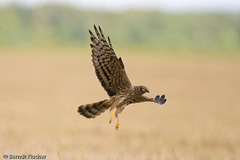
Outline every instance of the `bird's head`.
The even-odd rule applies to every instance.
[[[139,88],[141,95],[145,93],[149,93],[149,89],[148,91],[147,87],[141,85],[140,87],[139,85]]]

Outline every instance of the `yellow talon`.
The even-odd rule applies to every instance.
[[[119,121],[115,127],[117,131],[119,127]]]
[[[115,127],[117,131],[119,127],[119,119],[118,115],[116,115],[117,117],[117,125]]]
[[[112,111],[111,117],[109,121],[109,124],[111,124],[113,117],[113,113]]]
[[[109,124],[111,124],[112,120],[112,116],[109,121]]]

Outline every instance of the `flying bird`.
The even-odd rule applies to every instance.
[[[94,28],[97,36],[96,38],[93,33],[89,30],[91,42],[90,46],[92,50],[92,60],[96,75],[100,82],[102,86],[110,97],[101,101],[89,104],[83,105],[78,106],[78,113],[87,118],[94,118],[102,113],[106,110],[110,109],[111,113],[111,117],[108,123],[111,123],[113,118],[113,110],[115,110],[115,116],[117,119],[117,123],[115,127],[117,131],[119,127],[119,115],[124,109],[128,105],[133,103],[148,102],[154,102],[161,105],[165,103],[168,99],[165,99],[165,95],[160,96],[158,95],[154,98],[149,98],[143,94],[149,93],[148,88],[142,85],[137,86],[133,86],[130,81],[125,70],[125,67],[121,58],[122,57],[117,57],[114,51],[109,37],[108,36],[108,43],[99,25],[98,29],[94,24]]]

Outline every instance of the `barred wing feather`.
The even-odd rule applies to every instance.
[[[124,63],[123,65],[122,59],[117,57],[112,47],[112,45],[109,36],[108,39],[108,43],[106,40],[102,31],[100,27],[99,28],[99,32],[95,25],[94,24],[95,33],[96,31],[97,39],[94,35],[89,29],[89,32],[91,37],[90,38],[92,42],[90,45],[92,49],[92,60],[95,70],[95,72],[103,88],[105,89],[109,96],[112,96],[132,87],[131,83],[129,80],[124,68]]]

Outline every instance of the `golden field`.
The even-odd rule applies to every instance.
[[[54,54],[29,52],[24,54],[1,52],[0,60],[0,158],[4,154],[20,155],[25,154],[35,154],[46,155],[48,160],[168,160],[240,160],[240,58],[193,57],[149,56],[145,55],[140,57],[135,53],[128,53],[123,55],[116,53],[123,58],[127,73],[132,83],[136,85],[141,84],[147,86],[150,92],[147,96],[154,97],[158,94],[165,94],[168,100],[165,105],[150,103],[135,104],[127,107],[120,116],[120,130],[115,131],[116,118],[112,124],[108,124],[110,116],[108,111],[95,119],[87,119],[77,114],[77,107],[82,104],[90,103],[107,98],[107,94],[102,88],[95,75],[91,61],[90,50],[85,53],[78,51],[71,53]]]

